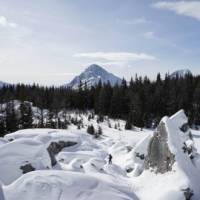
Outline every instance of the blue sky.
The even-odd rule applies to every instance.
[[[199,59],[200,57],[200,1],[196,1],[190,0],[186,1],[172,0],[168,1],[146,0],[29,0],[19,0],[15,1],[11,0],[0,0],[0,80],[14,83],[18,82],[31,83],[36,82],[47,85],[61,85],[71,80],[74,76],[78,74],[88,65],[94,63],[100,64],[110,71],[117,75],[128,79],[136,74],[143,75],[147,75],[151,78],[154,78],[158,72],[164,73],[183,68],[188,68],[195,74],[200,73]]]

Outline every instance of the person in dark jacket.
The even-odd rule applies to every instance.
[[[111,154],[109,154],[108,158],[109,164],[112,164],[112,158],[113,158]]]

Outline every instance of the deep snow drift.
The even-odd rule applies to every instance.
[[[83,121],[84,127],[79,131],[75,125],[70,125],[67,130],[45,129],[30,129],[18,131],[7,135],[3,138],[0,138],[0,178],[0,200],[64,200],[68,199],[73,200],[81,200],[85,199],[90,200],[106,199],[119,200],[133,200],[137,199],[146,200],[184,200],[186,195],[190,195],[195,200],[200,200],[200,192],[199,188],[200,182],[200,161],[199,157],[200,149],[200,132],[191,130],[187,124],[187,118],[182,110],[171,117],[164,117],[155,131],[136,129],[132,131],[128,131],[124,130],[125,122],[120,120],[108,120],[98,124],[95,119],[88,121],[88,116],[84,115],[79,116]],[[86,133],[87,125],[92,124],[97,129],[100,125],[104,133],[100,138],[96,139],[92,136]],[[112,165],[108,165],[108,153],[113,155]],[[112,128],[116,124],[120,124],[120,128]]]

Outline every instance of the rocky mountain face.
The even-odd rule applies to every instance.
[[[183,77],[183,78],[187,75],[192,75],[192,72],[188,69],[182,69],[180,70],[174,71],[170,76],[170,78],[174,78],[179,77],[179,78]]]
[[[113,86],[116,84],[120,84],[122,80],[118,77],[110,73],[100,66],[95,64],[94,64],[92,65],[91,65],[83,72],[78,76],[77,76],[68,84],[64,86],[66,86],[71,88],[76,89],[79,87],[80,83],[81,82],[89,87],[97,85],[99,82],[100,80],[102,83],[106,83],[109,81],[112,86]]]

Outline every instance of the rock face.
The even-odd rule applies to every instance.
[[[147,169],[151,168],[155,169],[155,172],[158,173],[164,173],[168,171],[172,170],[172,166],[175,161],[175,157],[170,151],[167,143],[168,135],[166,129],[165,124],[161,121],[151,140],[150,141],[148,148],[148,154],[145,160],[145,168]]]
[[[35,169],[30,163],[25,165],[20,167],[21,171],[22,169],[23,174],[25,174],[32,171],[35,171]]]
[[[51,162],[52,166],[55,166],[57,162],[55,156],[64,148],[72,146],[77,144],[76,142],[68,141],[67,142],[63,141],[58,141],[60,142],[51,142],[51,143],[47,149],[48,152],[51,159]]]

